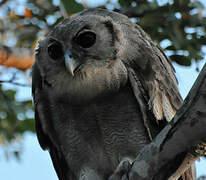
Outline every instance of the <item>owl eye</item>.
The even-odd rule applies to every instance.
[[[96,41],[96,34],[94,32],[90,31],[83,31],[85,32],[80,32],[76,38],[75,40],[77,44],[84,48],[88,48],[94,45]]]
[[[62,56],[63,58],[64,53],[62,47],[62,46],[59,42],[55,41],[51,42],[48,46],[48,48],[47,51],[48,49],[48,54],[50,57],[51,58],[54,60],[57,60],[61,58]]]

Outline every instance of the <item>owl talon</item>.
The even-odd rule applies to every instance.
[[[206,156],[206,143],[203,142],[199,144],[198,145],[194,150],[192,153],[193,155],[198,156]]]
[[[199,145],[198,143],[197,149],[195,150],[195,154],[196,153],[200,156],[206,156],[206,143],[200,143]]]
[[[107,179],[110,180],[129,180],[128,177],[128,172],[130,171],[131,167],[131,163],[127,160],[123,161],[118,165],[118,166],[114,173]]]

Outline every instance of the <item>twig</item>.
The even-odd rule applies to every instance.
[[[26,84],[19,83],[17,82],[13,82],[12,79],[10,80],[0,80],[0,83],[8,83],[19,86],[26,87],[30,87],[30,85]]]
[[[0,2],[0,6],[1,6],[7,2],[7,0],[3,0]]]

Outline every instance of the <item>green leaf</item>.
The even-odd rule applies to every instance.
[[[81,11],[85,8],[80,4],[78,3],[74,0],[61,0],[61,2],[65,9],[68,14],[73,14]]]
[[[131,3],[127,2],[127,0],[119,0],[119,3],[121,7],[127,7],[131,5],[129,4]]]
[[[191,64],[191,59],[186,56],[180,55],[171,55],[169,58],[173,61],[180,65],[186,66],[190,66]]]
[[[28,117],[28,119],[21,121],[18,122],[18,125],[16,129],[18,132],[23,133],[26,131],[36,132],[35,131],[34,127],[35,127],[34,123],[34,119],[29,119]]]
[[[169,50],[174,50],[172,51],[178,50],[174,47],[176,46],[171,45],[169,46],[168,46],[164,49]]]

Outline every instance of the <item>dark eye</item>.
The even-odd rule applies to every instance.
[[[63,51],[62,46],[59,42],[55,41],[51,42],[48,46],[48,54],[50,57],[51,58],[54,60],[57,60],[61,58],[61,56],[62,58],[64,54]]]
[[[94,45],[96,41],[96,34],[93,32],[89,31],[85,31],[80,33],[79,33],[75,40],[77,44],[84,48],[88,48]]]

